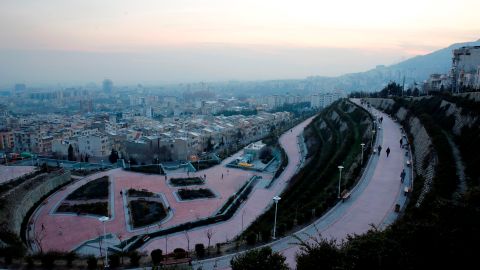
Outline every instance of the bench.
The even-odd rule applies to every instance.
[[[351,195],[351,192],[350,192],[346,190],[344,190],[341,194],[342,202],[343,202],[348,199]]]
[[[409,187],[405,186],[404,189],[404,195],[407,196],[408,194],[409,193],[413,190]]]
[[[147,242],[150,238],[151,237],[147,235],[145,236],[144,236],[142,240],[144,241],[142,242]]]

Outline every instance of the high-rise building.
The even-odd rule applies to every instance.
[[[113,82],[109,79],[105,79],[103,82],[103,91],[106,93],[111,93],[113,89]]]

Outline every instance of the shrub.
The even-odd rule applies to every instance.
[[[112,268],[116,268],[120,266],[120,256],[117,254],[113,254],[108,257],[109,259],[109,266]]]
[[[186,251],[184,249],[180,248],[177,248],[173,251],[175,259],[181,259],[186,257],[187,255],[186,256]]]
[[[202,198],[211,198],[215,197],[214,193],[209,189],[206,189],[202,188],[200,189],[180,189],[178,190],[178,194],[182,201],[183,200],[190,200]]]
[[[73,263],[73,261],[79,256],[74,252],[69,252],[64,255],[64,259],[66,260],[66,263],[68,267],[72,267]]]
[[[93,180],[83,185],[74,191],[74,192],[67,196],[66,200],[78,200],[101,199],[107,199],[109,191],[109,182],[108,175],[100,178]]]
[[[271,237],[271,231],[269,229],[265,229],[261,231],[261,237],[263,242],[267,242],[270,241]]]
[[[154,265],[159,265],[163,257],[163,251],[160,249],[156,249],[151,252],[151,258]]]
[[[95,202],[93,203],[87,203],[71,205],[67,204],[62,204],[57,208],[57,212],[61,213],[65,212],[69,213],[84,214],[89,214],[101,216],[108,216],[108,202]]]
[[[257,239],[256,239],[257,237],[255,233],[251,233],[247,235],[246,240],[247,244],[252,246],[255,245]]]
[[[165,209],[163,204],[159,202],[151,201],[136,200],[131,200],[129,205],[131,212],[134,227],[140,227],[152,224],[158,222],[163,219],[167,216],[167,212]]]
[[[34,267],[34,258],[31,256],[27,256],[26,258],[25,256],[25,261],[27,264],[27,268],[29,268],[29,269]]]
[[[129,253],[130,265],[135,267],[140,265],[139,264],[139,263],[141,256],[137,251],[133,251]]]
[[[87,268],[92,270],[97,268],[97,263],[98,261],[96,257],[94,256],[88,256],[87,259]]]
[[[53,268],[56,259],[58,259],[58,254],[53,252],[48,252],[40,255],[40,259],[42,266],[43,267],[48,269]]]
[[[203,244],[196,244],[195,247],[195,252],[197,256],[197,257],[202,258],[205,256],[205,248]]]
[[[170,180],[170,184],[172,184],[174,186],[183,186],[196,185],[200,185],[204,184],[204,180],[202,178],[198,177],[189,177],[187,178],[171,178]]]
[[[285,262],[286,258],[281,254],[272,252],[271,247],[263,247],[265,248],[251,250],[244,253],[240,255],[234,257],[231,261],[231,266],[233,270],[253,270],[262,269],[267,270],[271,269],[280,270],[285,270],[289,269],[288,265]]]

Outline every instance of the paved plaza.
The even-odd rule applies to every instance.
[[[224,167],[227,163],[238,156],[240,152],[223,161],[221,164],[205,170],[189,174],[193,176],[206,177],[206,186],[217,194],[217,198],[178,202],[173,194],[178,188],[169,186],[165,181],[165,176],[134,173],[118,169],[102,172],[80,180],[53,195],[34,215],[34,229],[36,233],[45,233],[46,237],[42,242],[43,250],[72,250],[88,240],[96,238],[102,234],[101,224],[96,217],[59,214],[54,213],[55,208],[68,194],[87,182],[105,175],[109,175],[112,186],[112,219],[106,223],[106,232],[115,234],[119,239],[125,239],[134,235],[152,231],[160,227],[165,228],[213,215],[231,195],[235,192],[253,175],[261,176],[263,180],[257,183],[247,201],[243,203],[232,218],[226,221],[203,227],[194,228],[189,231],[151,239],[140,250],[147,252],[159,248],[167,252],[177,248],[187,248],[188,243],[186,234],[190,240],[189,248],[193,249],[194,245],[199,243],[208,244],[207,230],[213,233],[210,244],[222,243],[236,237],[272,204],[272,198],[281,193],[297,170],[302,159],[301,150],[297,137],[312,120],[313,116],[280,136],[280,143],[289,157],[289,164],[271,187],[267,188],[266,184],[272,179],[272,173],[256,173],[239,169]],[[398,124],[381,112],[372,109],[373,112],[384,119],[377,136],[376,144],[381,145],[384,150],[388,147],[392,150],[388,158],[384,151],[379,155],[373,155],[370,159],[361,181],[353,191],[350,199],[338,205],[314,223],[316,228],[312,225],[295,234],[303,239],[307,239],[308,235],[316,235],[316,229],[324,237],[342,240],[349,234],[366,232],[373,224],[381,227],[385,223],[390,223],[395,217],[393,210],[401,195],[404,185],[398,180],[405,163],[405,150],[399,147],[398,142],[402,135]],[[159,226],[130,230],[126,225],[125,208],[120,191],[130,188],[143,189],[163,194],[173,211],[172,217]],[[292,244],[296,240],[289,236],[269,244],[273,250],[283,253],[292,267],[295,262],[295,255],[299,250],[298,246]],[[218,258],[196,262],[195,266],[202,266],[206,269],[221,268],[228,268],[233,254]],[[178,173],[167,177],[185,177],[187,173]]]
[[[219,165],[188,175],[193,176],[206,177],[206,184],[200,187],[210,189],[216,194],[216,198],[187,201],[178,201],[173,194],[179,188],[168,185],[163,175],[152,175],[137,173],[116,169],[95,174],[82,179],[52,195],[44,203],[33,215],[31,228],[29,234],[31,238],[36,234],[44,238],[41,242],[43,250],[55,250],[68,251],[78,247],[88,240],[96,238],[102,234],[103,228],[96,216],[54,213],[56,209],[68,194],[88,182],[106,175],[110,177],[112,198],[109,206],[112,219],[106,223],[106,232],[116,234],[117,238],[124,239],[139,234],[173,226],[213,215],[225,202],[232,195],[249,179],[254,175],[263,177],[245,203],[244,203],[231,220],[212,226],[215,231],[211,243],[219,243],[237,236],[242,230],[242,218],[244,229],[269,206],[271,197],[281,192],[295,171],[300,159],[296,137],[313,118],[310,118],[282,136],[280,140],[289,157],[289,164],[282,174],[268,190],[263,187],[272,179],[273,174],[256,172],[226,167],[226,164],[241,154],[241,151],[226,159]],[[125,205],[120,191],[124,191],[130,188],[143,189],[164,195],[174,214],[165,222],[160,225],[156,224],[149,227],[132,230],[126,224]],[[184,233],[180,235],[170,235],[168,244],[173,248],[181,247],[187,248]],[[207,243],[203,227],[190,231],[192,243]],[[164,240],[160,238],[149,241],[143,249],[148,251],[159,246],[164,246]],[[187,173],[176,173],[167,175],[167,180],[172,177],[187,177]]]

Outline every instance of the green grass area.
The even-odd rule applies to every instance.
[[[214,198],[215,196],[213,192],[209,189],[206,189],[203,188],[199,189],[180,189],[178,190],[178,194],[181,200],[191,200],[205,198]]]
[[[133,166],[127,170],[129,170],[135,172],[145,173],[150,174],[157,174],[164,175],[165,173],[162,168],[159,164],[150,164],[152,165],[147,165]]]
[[[366,111],[347,101],[340,101],[327,108],[305,128],[305,139],[308,147],[315,147],[308,149],[311,159],[299,173],[292,178],[290,184],[281,196],[282,198],[278,206],[280,210],[277,217],[277,232],[281,235],[293,228],[295,219],[298,224],[306,224],[315,216],[320,216],[337,202],[338,165],[342,164],[345,168],[344,172],[352,177],[344,180],[340,189],[349,189],[358,178],[361,166],[355,163],[360,153],[360,145],[365,132],[369,129],[368,125],[372,121]],[[272,228],[274,210],[270,209],[252,224],[243,235],[268,231]],[[335,114],[339,116],[333,121]],[[357,145],[359,147],[351,147]]]
[[[185,186],[196,185],[200,185],[204,184],[204,180],[202,178],[198,177],[189,177],[187,178],[170,178],[170,184],[174,186]]]
[[[210,168],[219,164],[219,162],[215,160],[206,160],[208,161],[193,162],[191,163],[195,169],[197,171],[204,170]]]
[[[80,215],[85,214],[95,215],[102,216],[108,216],[108,202],[94,202],[96,203],[74,204],[76,205],[61,204],[56,211],[58,213],[75,213]]]
[[[131,197],[154,197],[157,195],[154,193],[146,190],[128,189],[127,191],[127,195]]]
[[[137,200],[133,200],[129,202],[129,207],[131,211],[133,227],[141,227],[153,224],[159,222],[167,216],[167,212],[163,204],[159,202],[151,201]]]
[[[108,175],[100,178],[93,180],[89,182],[77,189],[66,197],[66,200],[79,200],[102,199],[107,199],[109,194],[109,180]]]

